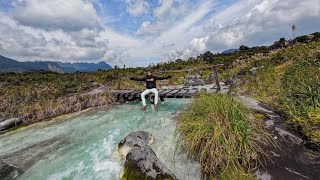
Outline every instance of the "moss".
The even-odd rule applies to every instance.
[[[129,163],[126,162],[124,166],[124,169],[122,173],[121,174],[121,180],[153,180],[154,178],[150,177],[146,177],[141,171],[141,170],[135,167]],[[167,175],[160,175],[155,178],[155,179],[158,180],[173,180],[173,178],[171,176]]]

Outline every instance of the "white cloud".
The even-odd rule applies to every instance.
[[[207,44],[208,38],[209,37],[206,37],[202,38],[194,38],[186,47],[176,50],[172,50],[170,53],[168,58],[173,60],[178,59],[187,59],[187,58],[196,56],[200,54],[201,53],[205,52],[207,49],[206,42]]]
[[[153,11],[153,15],[156,20],[154,22],[148,21],[144,21],[138,29],[137,32],[140,35],[158,35],[169,27],[171,27],[178,21],[186,15],[192,9],[188,9],[187,2],[188,1],[180,1],[180,2],[172,0],[158,0],[158,5]]]
[[[127,11],[130,15],[137,16],[144,14],[148,12],[148,4],[146,0],[125,0],[125,2],[127,5]]]
[[[0,12],[0,52],[2,55],[6,55],[22,60],[33,60],[37,59],[46,60],[65,60],[69,61],[80,60],[93,60],[101,58],[108,48],[108,40],[98,40],[98,31],[96,30],[83,29],[76,32],[64,32],[63,30],[59,29],[49,31],[42,29],[32,27],[23,25],[8,16],[7,16]]]
[[[173,6],[173,0],[159,0],[158,3],[159,1],[159,5],[156,9],[155,7],[154,13],[155,17],[160,18],[158,19],[162,19],[164,17],[174,13],[176,11],[174,7]]]
[[[320,22],[318,17],[320,17],[320,0],[307,0],[309,1],[291,0],[290,2],[281,0],[266,0],[254,1],[240,0],[240,1],[229,7],[218,12],[204,24],[204,30],[207,34],[202,38],[206,39],[205,46],[207,50],[220,51],[230,48],[239,47],[242,43],[250,46],[255,45],[263,45],[270,44],[281,37],[291,38],[290,28],[294,23],[300,28],[298,32],[302,35],[307,33],[311,33],[320,29]],[[170,53],[170,58],[182,57],[186,57],[186,54],[193,54],[189,44]]]
[[[199,6],[192,10],[177,23],[173,26],[160,34],[154,41],[153,48],[158,49],[161,54],[163,59],[167,59],[168,52],[171,52],[171,56],[170,54],[169,58],[175,57],[172,54],[177,53],[180,58],[181,54],[179,52],[186,48],[187,53],[181,53],[183,54],[191,54],[195,53],[194,48],[190,48],[190,44],[194,44],[195,41],[192,41],[195,37],[200,35],[202,33],[203,29],[201,24],[197,24],[209,13],[210,13],[215,4],[210,1],[205,1],[201,2]],[[172,51],[173,47],[168,47],[165,45],[169,45],[174,43],[177,50]],[[202,38],[205,39],[207,38]]]
[[[94,29],[101,28],[100,22],[93,5],[85,0],[22,0],[14,0],[14,6],[13,17],[23,25],[52,30],[53,29],[61,29],[65,31],[77,31],[86,28],[90,29]]]
[[[202,0],[198,2],[177,0],[158,0],[157,4],[152,5],[150,1],[142,0],[135,1],[131,0],[121,0],[124,4],[120,7],[132,15],[130,20],[135,21],[131,25],[142,21],[140,27],[136,27],[136,32],[126,30],[127,26],[122,24],[120,29],[113,26],[114,20],[108,20],[109,16],[120,20],[125,16],[120,11],[118,16],[114,14],[109,14],[107,6],[103,0],[58,0],[54,1],[44,0],[11,0],[13,8],[0,13],[0,54],[21,60],[33,60],[37,59],[48,60],[79,61],[98,60],[103,59],[114,65],[148,65],[148,60],[155,61],[181,58],[185,59],[191,56],[195,56],[208,50],[218,51],[238,47],[242,44],[250,45],[260,45],[269,44],[283,36],[290,37],[290,28],[294,23],[297,27],[297,35],[309,33],[320,29],[319,18],[320,14],[319,0],[310,0],[306,1],[294,0],[240,0],[227,7],[218,5],[223,1]],[[122,22],[116,21],[117,26]]]

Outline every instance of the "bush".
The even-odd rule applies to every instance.
[[[181,139],[186,148],[187,152],[191,156],[195,156],[200,162],[202,170],[202,174],[206,177],[213,175],[218,175],[231,167],[241,169],[240,167],[248,167],[247,171],[258,162],[258,156],[263,153],[261,148],[260,143],[269,143],[269,138],[259,121],[250,116],[249,110],[247,109],[232,97],[227,95],[207,94],[200,94],[193,102],[188,110],[181,115],[178,120],[178,128],[181,135]]]

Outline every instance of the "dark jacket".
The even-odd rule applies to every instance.
[[[170,76],[162,77],[152,76],[154,75],[149,76],[147,75],[146,77],[142,78],[136,78],[132,77],[130,78],[131,80],[140,81],[146,81],[146,88],[149,89],[156,88],[156,80],[162,80],[167,79],[172,77]]]

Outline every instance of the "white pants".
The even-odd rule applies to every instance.
[[[145,96],[150,93],[153,93],[155,95],[154,104],[157,105],[158,101],[158,90],[155,88],[151,88],[153,89],[146,89],[146,90],[142,92],[141,97],[143,105],[144,106],[146,106],[146,101]]]

